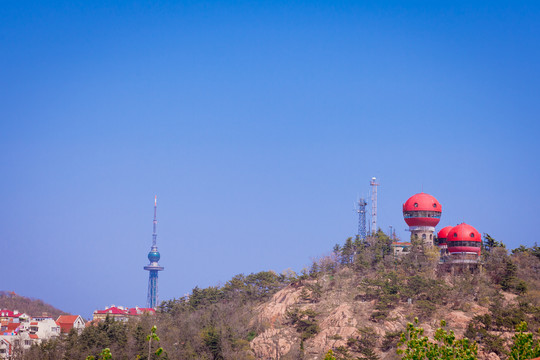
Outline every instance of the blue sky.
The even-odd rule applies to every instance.
[[[93,310],[110,305],[145,306],[148,274],[143,269],[151,242],[154,194],[158,195],[158,243],[165,271],[160,274],[160,299],[169,299],[189,293],[193,287],[223,284],[233,275],[268,270],[300,269],[355,233],[357,224],[352,202],[360,195],[368,195],[370,177],[379,178],[379,224],[386,232],[391,225],[403,239],[408,237],[400,206],[411,195],[422,190],[436,196],[443,206],[442,226],[466,222],[512,247],[534,244],[540,210],[539,122],[540,106],[540,7],[536,2],[458,1],[201,2],[5,1],[0,6],[0,194],[4,204],[0,209],[0,236],[4,274],[0,289],[40,298],[64,310],[89,316]]]

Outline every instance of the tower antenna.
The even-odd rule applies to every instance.
[[[358,235],[357,233],[358,238],[364,241],[366,240],[367,233],[366,230],[366,207],[367,203],[364,198],[360,198],[358,201],[358,206],[357,211],[359,215],[358,222]]]
[[[151,263],[143,268],[149,272],[148,292],[147,297],[147,308],[156,308],[158,304],[158,272],[164,270],[164,267],[161,267],[158,262],[160,259],[160,254],[157,247],[157,233],[156,229],[157,225],[157,196],[155,196],[154,209],[153,229],[152,240],[152,246],[150,251],[148,254],[148,258]]]
[[[155,247],[157,246],[157,234],[156,230],[157,224],[157,194],[155,197],[154,210],[153,229],[152,242],[152,246]]]
[[[371,191],[371,222],[372,226],[371,227],[371,232],[376,234],[377,230],[377,188],[380,184],[376,182],[376,178],[372,177],[370,184],[372,190]]]

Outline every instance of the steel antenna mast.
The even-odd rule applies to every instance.
[[[376,182],[376,178],[374,177],[373,176],[370,182],[371,190],[371,231],[372,233],[376,233],[378,229],[377,226],[377,188],[380,184]]]
[[[366,207],[367,203],[364,198],[360,198],[358,201],[358,206],[357,211],[359,216],[358,221],[358,235],[359,239],[365,241],[367,236],[366,225]]]

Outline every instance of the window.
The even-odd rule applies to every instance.
[[[25,340],[24,342],[25,346],[31,346],[32,345],[32,341],[30,340]]]
[[[457,233],[455,232],[453,236],[455,237],[453,238],[457,238]]]
[[[418,239],[418,234],[415,234],[415,239]]]
[[[426,234],[422,234],[422,239],[426,239]]]
[[[414,203],[414,207],[417,208],[418,207],[418,203]]]
[[[440,218],[441,216],[441,212],[437,211],[421,211],[415,210],[413,211],[408,211],[404,212],[404,218]]]
[[[481,242],[477,241],[451,241],[449,242],[448,243],[448,248],[459,247],[473,247],[478,248],[481,246]]]
[[[430,240],[434,239],[433,238],[433,235],[431,233],[430,235]]]
[[[436,208],[437,206],[437,204],[435,203],[433,203],[433,208]]]
[[[474,238],[474,233],[471,232],[470,235],[471,238]]]

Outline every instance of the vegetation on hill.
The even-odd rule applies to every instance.
[[[66,313],[46,303],[39,299],[30,298],[18,295],[13,292],[4,291],[0,291],[0,309],[17,310],[22,313],[25,313],[31,316],[39,316],[46,314],[55,318]]]
[[[152,350],[162,347],[161,359],[211,359],[216,360],[270,358],[291,359],[388,359],[417,358],[414,352],[396,354],[397,348],[427,346],[431,354],[466,353],[471,359],[497,356],[501,359],[523,359],[519,352],[529,345],[538,348],[538,330],[540,326],[540,249],[536,245],[529,248],[522,246],[509,253],[502,243],[496,241],[486,234],[482,257],[483,271],[460,271],[453,275],[437,267],[437,254],[416,243],[407,255],[397,258],[392,255],[391,240],[380,231],[366,244],[350,238],[342,245],[336,245],[332,253],[314,262],[299,274],[289,271],[279,275],[270,271],[247,275],[237,275],[224,285],[201,289],[196,287],[190,296],[165,301],[161,304],[157,315],[123,323],[108,320],[86,329],[79,335],[72,333],[60,339],[44,343],[26,353],[25,359],[84,359],[89,355],[99,359],[103,349],[109,348],[113,359],[148,359],[149,349],[145,338],[155,324],[160,340]],[[446,328],[437,330],[439,320],[447,318]],[[416,342],[410,343],[411,336],[416,338]],[[416,317],[420,323],[412,324]]]

